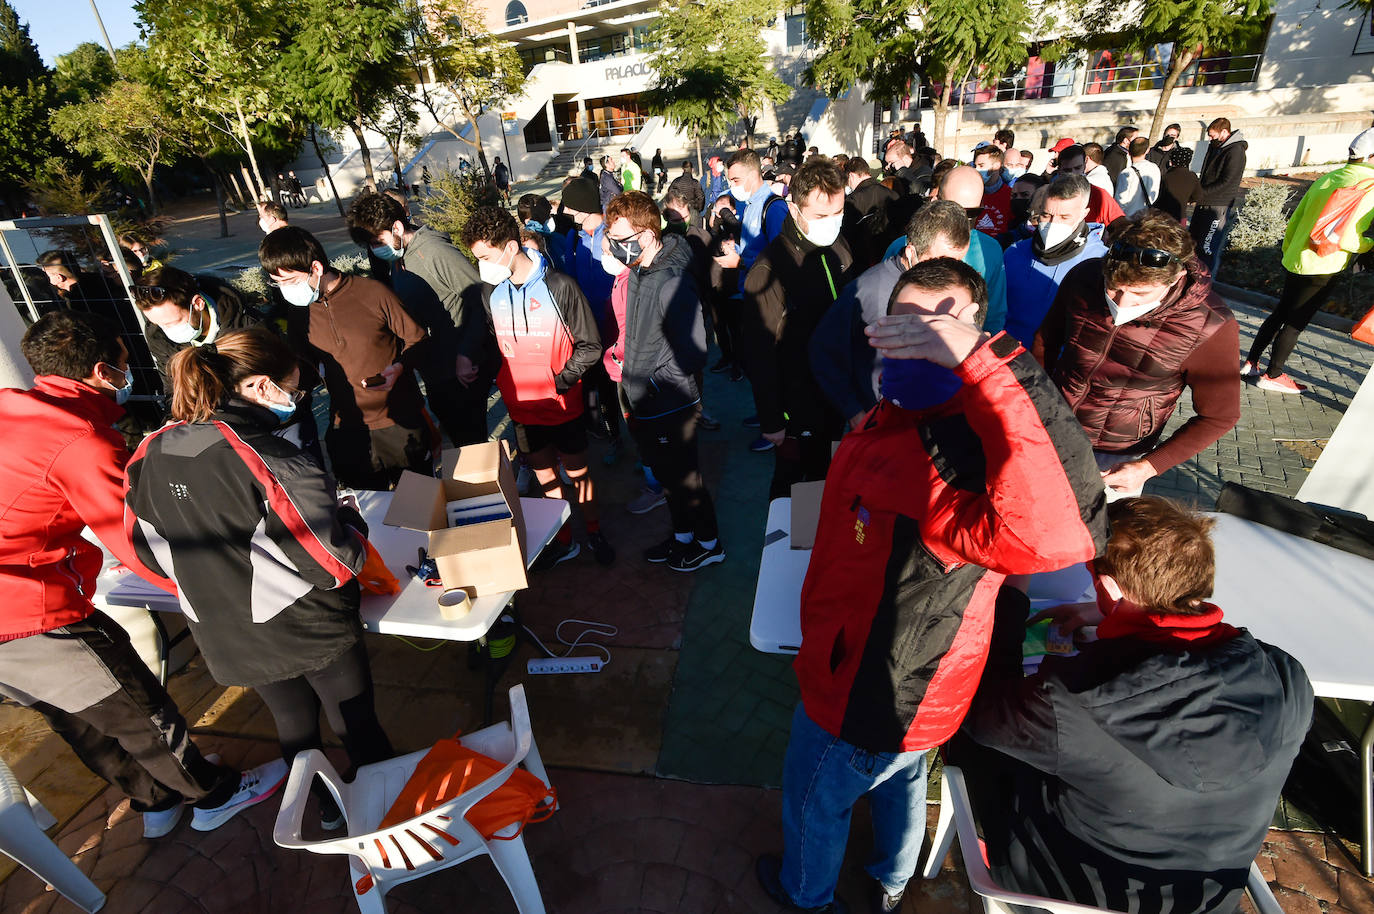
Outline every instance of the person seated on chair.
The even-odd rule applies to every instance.
[[[1022,648],[1027,602],[999,601],[989,660],[962,732],[973,741],[950,749],[948,762],[964,767],[972,803],[982,823],[991,875],[1002,888],[1127,912],[1167,910],[1176,914],[1234,911],[1313,712],[1313,689],[1302,667],[1291,656],[1222,621],[1222,609],[1206,600],[1213,592],[1214,554],[1209,521],[1159,497],[1121,499],[1107,506],[1110,534],[1104,553],[1090,563],[1097,602],[1059,607],[1047,612],[1064,629],[1097,624],[1097,641],[1081,645],[1077,656],[1047,656],[1034,676],[1022,677]]]

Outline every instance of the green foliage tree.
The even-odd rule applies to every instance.
[[[142,64],[145,52],[136,49],[121,51],[120,60],[129,75],[121,74],[115,82],[90,101],[67,104],[53,112],[51,122],[54,132],[80,152],[121,175],[137,175],[146,186],[151,211],[156,212],[159,206],[152,180],[156,166],[172,159],[186,148],[185,128],[178,108],[150,82],[134,79],[134,75],[147,70]]]
[[[300,23],[288,0],[135,0],[151,59],[181,105],[203,120],[208,127],[228,137],[247,155],[257,185],[253,193],[260,196],[267,187],[257,160],[249,124],[286,116],[276,78],[276,65],[287,43],[285,32],[288,23]]]
[[[642,97],[647,108],[694,136],[699,171],[701,167],[701,137],[724,135],[742,115],[751,124],[751,113],[760,109],[766,99],[779,104],[790,96],[790,88],[773,72],[765,56],[766,48],[760,33],[775,21],[778,7],[769,0],[662,0],[651,39],[657,46],[649,61],[655,72],[654,82]]]
[[[105,48],[94,42],[84,42],[68,53],[57,57],[55,71],[55,88],[58,95],[65,103],[89,102],[116,81],[118,76],[114,64]]]
[[[405,146],[416,146],[421,139],[417,129],[419,120],[413,97],[401,87],[397,86],[387,93],[375,115],[365,120],[369,128],[382,135],[394,160],[397,171],[401,170]]]
[[[446,132],[473,150],[485,174],[489,173],[478,117],[522,92],[526,77],[519,55],[509,43],[498,39],[486,30],[481,9],[471,0],[406,0],[406,37],[401,51],[409,71],[417,76],[416,101]]]
[[[43,63],[35,43],[31,39],[27,24],[20,21],[16,11],[7,0],[0,0],[0,85],[13,86],[23,85],[32,79],[48,75],[47,67]]]
[[[325,129],[348,126],[358,142],[368,186],[375,190],[376,184],[369,150],[364,133],[365,124],[378,116],[389,95],[403,78],[398,55],[406,25],[399,6],[388,0],[301,0],[295,18],[309,26],[295,31],[278,69],[284,86],[298,111]]]
[[[1028,59],[1027,27],[1032,18],[1024,0],[808,0],[806,7],[808,33],[820,52],[806,72],[812,84],[833,94],[867,82],[869,100],[884,100],[907,93],[913,74],[923,74],[928,85],[939,90],[933,95],[935,148],[943,149],[947,117],[953,92],[973,76],[996,77]]]
[[[1168,65],[1148,136],[1161,136],[1170,98],[1180,78],[1204,49],[1223,50],[1239,47],[1261,35],[1272,6],[1271,0],[1143,0],[1142,6],[1117,36],[1118,44],[1128,50],[1144,50],[1156,45],[1173,43]]]

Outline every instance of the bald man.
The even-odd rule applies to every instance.
[[[988,287],[988,309],[983,329],[994,335],[1004,329],[1007,311],[1006,279],[1001,245],[995,238],[980,231],[974,230],[963,262],[974,268],[984,279]],[[962,164],[950,170],[943,178],[934,197],[955,202],[969,215],[971,228],[976,225],[981,214],[984,185],[983,179],[975,169]],[[884,254],[884,259],[896,256],[906,244],[906,236],[901,236],[892,243]]]

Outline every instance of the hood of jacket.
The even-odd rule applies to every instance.
[[[676,233],[664,233],[661,239],[662,247],[649,265],[640,269],[641,276],[646,276],[654,272],[667,269],[687,270],[692,260],[690,247],[683,235]]]

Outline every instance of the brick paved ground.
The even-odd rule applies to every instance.
[[[537,650],[521,644],[501,685],[525,680],[537,737],[564,805],[550,822],[530,827],[527,841],[551,912],[773,912],[750,873],[754,855],[777,848],[780,765],[796,688],[787,658],[758,654],[746,640],[772,459],[745,449],[754,434],[739,423],[752,409],[747,386],[709,375],[706,400],[724,428],[701,436],[706,477],[717,500],[728,561],[692,577],[640,562],[638,551],[667,533],[664,509],[636,518],[623,509],[641,485],[631,452],[596,472],[605,530],[621,557],[609,571],[585,556],[537,577],[519,602],[523,621],[551,646],[557,623],[570,616],[614,624],[612,663],[597,677],[525,677],[522,663]],[[163,840],[145,841],[126,803],[88,774],[32,714],[9,704],[0,707],[0,752],[64,823],[54,831],[57,841],[110,895],[110,912],[347,912],[347,872],[343,861],[281,850],[270,841],[276,803],[267,803],[206,836],[182,826]],[[1242,423],[1216,446],[1148,487],[1207,507],[1228,478],[1275,491],[1294,493],[1365,372],[1370,353],[1335,332],[1311,328],[1289,369],[1313,391],[1300,399],[1245,389]],[[464,646],[369,636],[379,707],[398,751],[422,747],[441,735],[481,725],[482,673],[471,669]],[[1374,911],[1374,893],[1344,842],[1320,833],[1273,831],[1259,859],[1289,914],[1339,914]],[[204,747],[239,765],[264,761],[276,752],[271,718],[251,692],[218,687],[197,660],[170,684]],[[393,892],[391,911],[511,911],[510,898],[489,862],[479,860]],[[964,914],[976,910],[961,874],[951,863],[938,880],[912,885],[905,912]],[[73,911],[22,869],[0,884],[0,912]],[[861,906],[867,886],[859,868],[869,847],[865,811],[859,808],[841,894]],[[251,219],[241,215],[236,250],[205,259],[231,260],[257,247]],[[198,221],[183,246],[211,249],[212,224]],[[1238,305],[1244,346],[1259,322],[1258,310]],[[329,228],[328,210],[300,216]],[[1344,709],[1356,721],[1367,708]],[[341,233],[330,249],[349,247]]]

